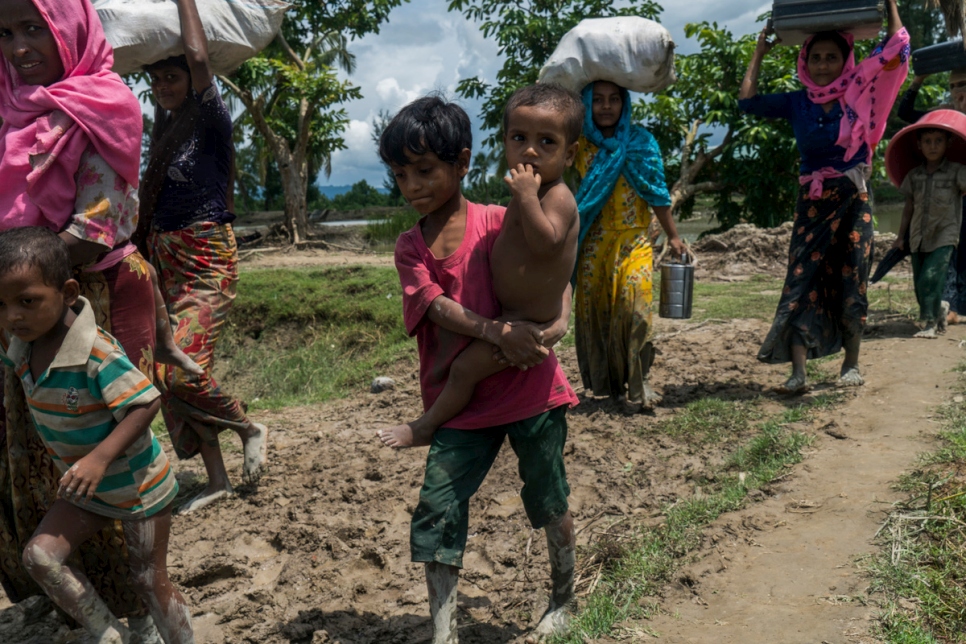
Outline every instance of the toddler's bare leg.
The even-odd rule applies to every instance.
[[[204,374],[204,369],[180,349],[174,339],[169,316],[160,287],[157,273],[153,265],[147,264],[154,292],[154,301],[156,312],[156,336],[155,359],[159,363],[171,365],[182,369],[192,374],[199,376]]]
[[[457,588],[459,569],[455,567],[438,563],[427,563],[425,568],[431,616],[434,632],[432,644],[458,644],[457,613]]]
[[[194,644],[194,638],[189,611],[184,599],[168,578],[166,561],[171,522],[171,510],[166,510],[159,514],[147,519],[136,521],[124,521],[123,526],[130,556],[133,584],[138,594],[145,603],[165,644]]]
[[[447,381],[441,394],[425,414],[413,422],[377,431],[378,438],[386,445],[395,448],[422,446],[431,444],[433,433],[447,421],[456,416],[471,400],[476,384],[482,380],[501,371],[507,367],[493,360],[493,345],[478,339],[470,344],[452,363]]]
[[[129,640],[129,631],[110,611],[82,572],[66,564],[71,553],[83,543],[109,524],[111,520],[79,508],[59,499],[52,506],[25,547],[23,554],[23,562],[29,574],[55,603],[97,639],[98,644],[126,644]]]

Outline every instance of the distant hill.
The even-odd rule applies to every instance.
[[[318,186],[318,187],[322,194],[331,199],[332,198],[347,192],[351,189],[352,185],[343,185],[341,186]],[[388,191],[381,186],[375,186],[379,193],[388,194]]]

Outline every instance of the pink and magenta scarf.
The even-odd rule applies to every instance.
[[[819,86],[812,81],[807,70],[807,53],[810,38],[801,49],[797,64],[799,79],[806,88],[808,97],[814,104],[825,104],[837,98],[842,108],[843,113],[837,145],[846,148],[845,161],[851,160],[864,144],[868,145],[870,157],[864,161],[870,164],[872,153],[884,134],[889,114],[908,73],[910,53],[910,35],[903,27],[897,33],[878,45],[863,62],[856,66],[853,50],[849,55],[840,78],[825,87]],[[841,33],[851,48],[855,40],[850,34]]]
[[[75,177],[83,153],[91,144],[122,179],[137,187],[143,122],[139,102],[120,77],[112,72],[113,50],[106,40],[101,23],[89,0],[33,0],[55,38],[65,71],[64,78],[49,86],[23,85],[14,67],[5,60],[0,62],[0,161],[0,230],[36,224],[58,232],[66,226],[74,212],[76,193]]]

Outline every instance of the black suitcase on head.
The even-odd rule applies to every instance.
[[[851,33],[856,40],[877,39],[882,28],[885,15],[885,0],[774,0],[771,19],[773,28],[784,45],[801,45],[810,35],[823,31],[843,31]]]
[[[921,75],[932,74],[950,71],[966,67],[966,51],[962,40],[958,39],[918,49],[912,53],[912,64],[915,75]]]

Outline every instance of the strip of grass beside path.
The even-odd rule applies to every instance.
[[[646,618],[652,607],[641,604],[643,599],[658,594],[662,586],[670,581],[674,573],[702,543],[702,530],[723,513],[736,510],[743,506],[748,493],[771,482],[789,466],[801,460],[801,450],[811,442],[811,436],[787,428],[789,424],[805,420],[816,406],[826,407],[834,403],[834,398],[822,397],[808,405],[789,409],[778,416],[764,419],[758,402],[707,399],[696,401],[658,430],[685,440],[703,442],[720,438],[719,423],[737,431],[756,426],[758,431],[749,441],[735,449],[711,481],[705,481],[701,494],[679,500],[665,508],[661,524],[656,527],[636,526],[616,541],[606,537],[590,545],[581,558],[591,557],[600,567],[600,578],[589,595],[580,599],[580,607],[568,635],[553,639],[554,644],[577,644],[612,633],[616,625],[626,620]]]
[[[883,593],[885,598],[876,635],[889,644],[940,644],[966,642],[966,405],[961,394],[966,394],[966,383],[961,376],[958,387],[959,395],[939,411],[943,425],[939,436],[940,446],[936,452],[920,456],[918,467],[900,479],[896,487],[908,497],[899,503],[880,533],[881,551],[864,562],[874,579],[869,591]]]
[[[415,342],[407,336],[402,320],[401,289],[396,271],[392,268],[351,265],[347,266],[243,271],[239,282],[237,297],[218,345],[219,374],[224,387],[254,408],[271,408],[320,402],[356,391],[401,361],[415,364]]]

